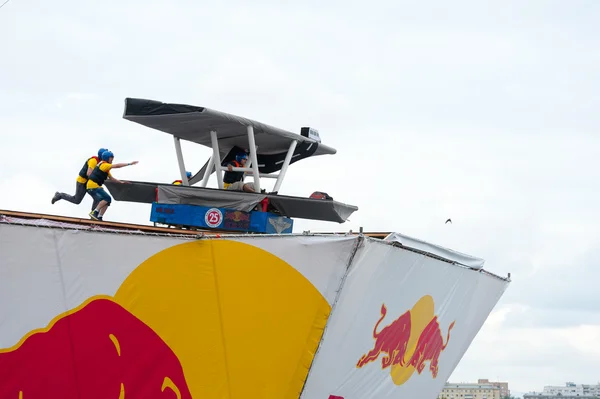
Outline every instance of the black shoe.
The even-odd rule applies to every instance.
[[[52,199],[51,203],[53,204],[59,200],[61,199],[60,193],[58,192],[56,192]]]
[[[90,212],[89,215],[91,218],[92,219],[97,220],[101,220],[101,217],[98,216],[98,212],[95,210],[94,210]]]

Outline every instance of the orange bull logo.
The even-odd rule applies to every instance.
[[[454,325],[454,320],[448,327],[446,342],[444,343],[438,319],[434,314],[434,304],[432,296],[426,295],[421,298],[414,306],[378,332],[379,325],[387,315],[387,309],[384,303],[381,308],[381,316],[373,329],[374,347],[360,358],[357,364],[357,368],[361,368],[367,364],[376,361],[381,354],[381,369],[390,368],[390,374],[394,383],[399,386],[404,383],[411,377],[415,370],[421,375],[425,367],[425,363],[429,361],[429,369],[433,377],[437,378],[439,358],[442,352],[446,347],[450,338],[450,332]]]
[[[12,348],[0,351],[0,398],[28,399],[47,398],[76,399],[80,398],[101,399],[131,399],[135,398],[180,399],[191,399],[181,364],[172,350],[153,330],[120,305],[107,297],[96,297],[86,302],[78,309],[58,317],[45,330],[33,332]]]

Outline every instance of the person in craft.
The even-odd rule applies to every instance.
[[[172,182],[173,185],[182,185],[183,183],[184,182],[180,179],[179,179]],[[186,171],[186,175],[188,180],[192,177],[192,173],[188,171]]]
[[[252,193],[256,193],[255,188],[253,183],[244,183],[245,172],[241,171],[232,171],[233,167],[245,167],[249,156],[243,152],[236,154],[236,159],[225,163],[221,166],[227,167],[223,177],[224,189],[228,190],[241,191]]]

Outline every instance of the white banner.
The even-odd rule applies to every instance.
[[[479,258],[468,255],[421,240],[398,233],[390,233],[384,240],[398,243],[407,248],[411,248],[420,251],[431,254],[456,263],[476,269],[482,269],[485,263],[484,259]]]
[[[398,247],[394,243],[349,235],[329,236],[246,236],[198,237],[165,236],[136,232],[96,231],[70,224],[20,225],[0,222],[0,399],[47,397],[100,399],[124,397],[223,398],[305,398],[310,399],[435,398],[507,286],[506,281],[475,270]]]
[[[76,230],[64,225],[59,228],[0,224],[0,399],[48,397],[102,399],[123,397],[232,398],[268,398],[299,397],[358,237],[261,236],[210,238],[179,238],[150,235]]]
[[[301,398],[369,399],[398,398],[435,398],[454,369],[507,286],[506,281],[460,266],[455,265],[387,244],[368,239],[359,250],[329,319],[323,339],[312,366]]]
[[[327,300],[329,304],[333,304],[340,288],[341,281],[346,272],[354,248],[357,242],[357,236],[250,236],[252,237],[234,238],[230,240],[243,242],[259,247],[277,256],[296,269],[314,285]]]
[[[18,342],[27,332],[44,327],[56,316],[68,310],[75,308],[88,298],[95,295],[114,295],[121,284],[132,271],[147,258],[168,247],[186,241],[173,238],[121,234],[99,233],[91,233],[74,230],[0,224],[0,326],[0,348],[10,347]]]

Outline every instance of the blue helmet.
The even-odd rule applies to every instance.
[[[101,158],[103,153],[106,151],[108,151],[108,149],[102,148],[101,147],[98,151],[98,157]]]
[[[103,152],[101,157],[103,161],[107,161],[112,157],[114,157],[114,154],[110,151],[106,150],[108,151]]]
[[[242,159],[248,159],[248,155],[246,153],[242,152],[236,155],[236,161],[239,163],[241,163]]]
[[[192,177],[192,173],[188,171],[187,170],[186,175],[188,179]]]

